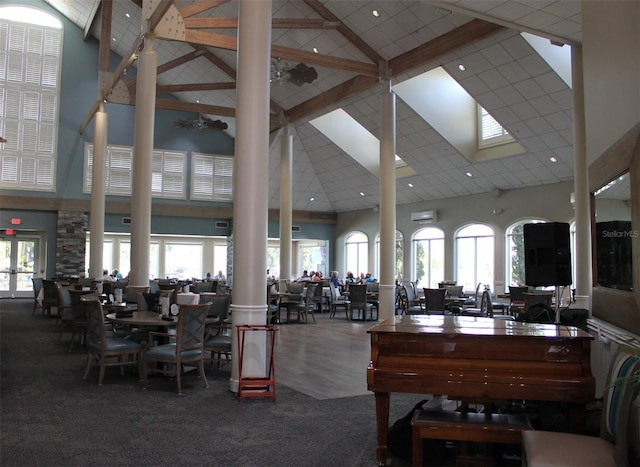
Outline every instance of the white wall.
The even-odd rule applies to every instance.
[[[583,57],[585,101],[585,113],[587,160],[590,164],[640,120],[640,26],[640,1],[582,1]]]
[[[500,197],[490,193],[430,201],[397,206],[396,226],[404,236],[405,241],[404,262],[405,266],[404,279],[410,278],[411,262],[410,244],[413,233],[425,226],[410,221],[412,212],[434,209],[438,211],[438,220],[433,225],[443,229],[445,233],[445,279],[454,278],[454,268],[453,237],[456,230],[469,223],[483,223],[495,228],[495,269],[494,279],[496,283],[495,292],[502,292],[505,266],[504,249],[504,235],[506,227],[525,218],[539,218],[556,222],[572,222],[574,214],[570,201],[570,195],[573,190],[573,182],[564,182],[544,186],[505,191]],[[372,270],[375,256],[374,249],[374,240],[379,231],[379,213],[371,210],[338,213],[336,229],[336,261],[335,266],[343,276],[345,272],[344,241],[346,236],[356,230],[364,232],[369,238],[369,263]],[[501,214],[492,214],[495,209],[501,210]]]

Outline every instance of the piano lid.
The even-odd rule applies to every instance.
[[[384,320],[366,332],[371,333],[422,333],[460,335],[526,336],[550,338],[555,337],[564,337],[593,338],[590,334],[578,328],[564,325],[529,323],[505,320],[498,320],[488,317],[436,315],[400,315],[388,320]]]

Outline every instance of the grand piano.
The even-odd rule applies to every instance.
[[[371,358],[367,371],[368,390],[375,392],[377,431],[377,458],[380,465],[386,463],[390,392],[448,395],[449,399],[486,403],[514,400],[559,401],[569,403],[571,422],[578,432],[584,425],[584,404],[593,400],[595,393],[595,382],[590,365],[591,335],[575,327],[548,324],[526,323],[482,317],[430,315],[402,315],[382,322],[369,330],[371,341]]]

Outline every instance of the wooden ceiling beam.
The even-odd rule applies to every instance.
[[[506,27],[491,23],[481,20],[475,19],[457,28],[415,48],[389,61],[389,67],[393,76],[397,76],[416,68],[420,67],[435,61],[446,55],[451,53],[461,48],[484,39],[506,29]]]
[[[225,62],[223,60],[208,49],[206,47],[199,44],[189,44],[197,50],[203,51],[203,56],[212,63],[234,80],[236,79],[236,70]]]
[[[344,99],[377,86],[379,82],[378,78],[362,76],[357,76],[343,83],[288,110],[286,114],[288,121],[293,123],[330,106]]]
[[[377,64],[384,59],[358,35],[348,27],[323,4],[317,0],[305,0],[305,3],[309,6],[324,19],[332,23],[339,23],[337,30],[350,42],[359,50],[373,62]]]
[[[272,29],[337,29],[341,23],[340,21],[329,21],[321,19],[308,19],[302,18],[298,19],[278,18],[272,19]],[[197,17],[195,18],[184,18],[184,24],[186,28],[197,29],[237,29],[238,25],[238,19],[227,17]]]
[[[156,89],[157,94],[163,94],[181,92],[213,91],[236,89],[236,82],[221,82],[219,83],[196,83],[184,84],[162,85],[157,84]]]
[[[211,9],[229,2],[231,0],[199,0],[179,9],[179,13],[180,13],[183,19],[188,18],[204,11]]]

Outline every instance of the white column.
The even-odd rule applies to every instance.
[[[233,326],[232,351],[233,357],[230,390],[236,393],[238,388],[238,347],[236,326],[246,324],[264,325],[266,321],[266,264],[268,211],[269,107],[270,90],[269,85],[272,2],[268,0],[258,2],[251,0],[240,0],[238,18],[236,135],[235,144],[233,192],[234,201],[233,208],[234,235],[232,321]],[[242,375],[264,376],[266,367],[266,336],[261,333],[247,333]]]
[[[133,286],[149,286],[149,257],[152,196],[151,197],[153,145],[154,133],[157,66],[157,56],[153,48],[153,38],[148,35],[144,42],[144,48],[139,55],[136,92],[133,157],[131,211],[131,252],[130,257],[131,269],[128,283]]]
[[[287,125],[281,135],[281,170],[280,177],[281,181],[280,186],[280,279],[292,279],[292,251],[292,195],[293,137],[290,126]]]
[[[588,168],[586,152],[584,90],[582,52],[581,47],[572,46],[571,51],[573,106],[574,171],[575,221],[576,232],[575,237],[575,259],[576,269],[575,273],[576,303],[577,308],[591,309],[590,300],[592,288],[591,222],[590,211],[590,196],[588,178]]]
[[[391,90],[391,83],[388,79],[385,83],[385,88],[381,98],[380,151],[380,205],[379,209],[380,229],[380,293],[379,300],[380,306],[379,319],[391,319],[395,314],[395,243],[396,221],[396,189],[395,148],[396,129],[395,124],[395,95]]]
[[[95,125],[93,155],[92,178],[92,186],[90,208],[90,256],[89,277],[96,279],[102,279],[103,263],[105,203],[105,159],[107,143],[108,123],[108,115],[104,110],[104,104],[100,104],[99,110],[95,116]]]

